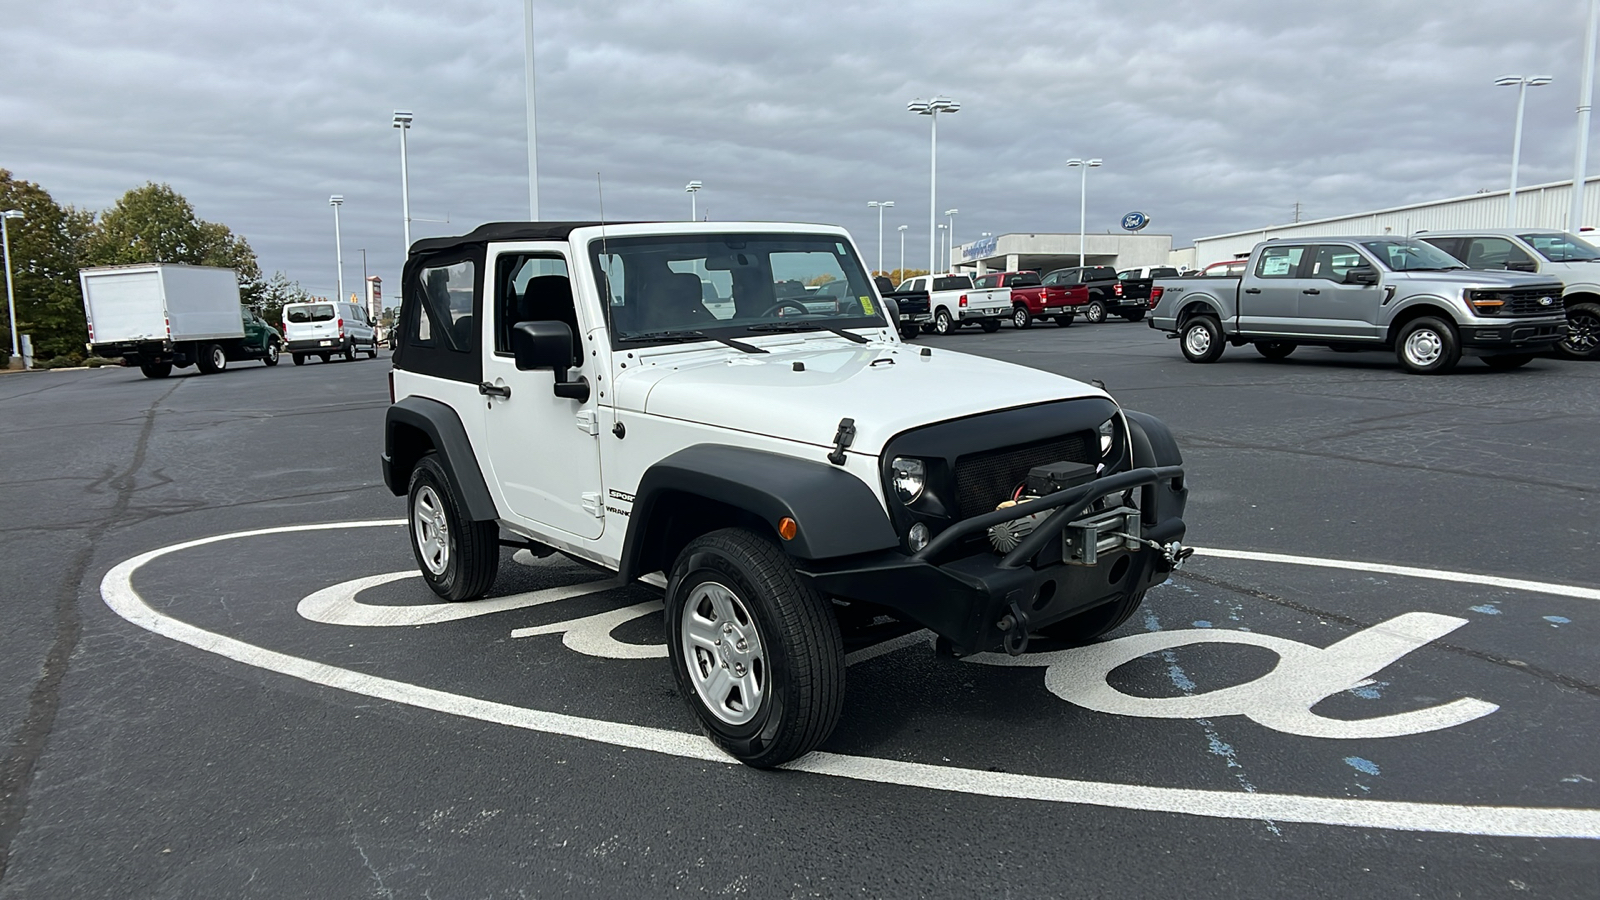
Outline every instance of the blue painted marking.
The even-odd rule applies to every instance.
[[[1552,616],[1543,616],[1544,620],[1551,623],[1553,627],[1558,627],[1563,624],[1568,624],[1572,621],[1570,619],[1562,616]]]
[[[1197,620],[1192,623],[1194,627],[1201,628],[1212,628],[1212,623],[1207,620]]]
[[[1376,681],[1369,684],[1359,685],[1348,690],[1348,693],[1365,700],[1377,700],[1382,698],[1382,689],[1388,686],[1389,682]]]
[[[1469,611],[1472,611],[1488,615],[1500,615],[1502,611],[1491,604],[1483,604],[1469,607]]]
[[[1361,757],[1352,756],[1343,758],[1345,763],[1358,771],[1368,775],[1376,776],[1380,774],[1380,768],[1376,763]]]

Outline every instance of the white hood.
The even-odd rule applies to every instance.
[[[824,447],[831,446],[841,418],[855,419],[854,452],[877,455],[891,437],[908,429],[971,415],[1054,400],[1107,396],[1103,391],[1063,376],[933,346],[925,357],[921,345],[880,342],[858,346],[835,336],[807,336],[804,340],[754,341],[771,352],[750,355],[730,348],[654,348],[641,354],[616,378],[618,407],[649,414],[788,439]],[[795,371],[795,362],[804,363],[804,371]]]

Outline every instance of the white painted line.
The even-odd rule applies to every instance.
[[[932,645],[936,636],[925,628],[902,636],[881,642],[846,655],[845,662],[847,666],[853,666],[859,663],[891,653],[901,649],[919,644]]]
[[[309,620],[324,624],[365,627],[400,627],[433,624],[470,618],[545,604],[622,587],[620,579],[607,579],[469,602],[447,602],[405,605],[372,605],[361,603],[355,598],[360,592],[384,584],[421,575],[417,570],[357,578],[319,590],[301,600],[297,608],[298,614]]]
[[[1304,566],[1396,575],[1425,579],[1497,587],[1583,599],[1600,600],[1600,589],[1452,571],[1385,564],[1357,562],[1283,554],[1195,547],[1196,555],[1239,560],[1281,563]]]
[[[815,752],[787,766],[794,770],[857,780],[984,796],[1184,814],[1214,818],[1268,820],[1339,826],[1516,837],[1600,839],[1600,809],[1505,807],[1401,802],[1159,787],[990,772],[901,761]],[[120,616],[149,631],[238,662],[356,694],[523,729],[698,760],[733,763],[731,759],[700,735],[521,708],[361,673],[273,651],[185,623],[150,607],[131,585],[138,568],[161,556],[215,543],[271,534],[405,525],[402,519],[268,528],[202,538],[146,552],[114,566],[101,581],[102,599]]]

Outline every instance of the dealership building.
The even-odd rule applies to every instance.
[[[1196,239],[1193,246],[1172,251],[1164,262],[1179,267],[1196,268],[1220,261],[1247,256],[1256,244],[1269,238],[1288,239],[1343,235],[1409,235],[1424,231],[1507,227],[1509,189],[1296,223],[1264,227]],[[1576,229],[1569,224],[1572,180],[1522,187],[1516,192],[1516,225],[1537,230],[1579,231],[1600,220],[1600,175],[1586,179],[1582,224]]]
[[[1083,265],[1110,266],[1120,269],[1167,265],[1172,251],[1171,235],[1135,233],[1087,233],[1081,236],[1077,233],[1010,233],[987,237],[955,248],[955,271],[974,274],[998,271],[1035,270],[1045,274],[1054,269],[1079,266],[1081,245]]]

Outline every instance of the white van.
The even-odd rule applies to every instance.
[[[348,360],[354,360],[358,351],[365,352],[370,359],[378,356],[377,334],[373,324],[360,304],[340,301],[321,301],[287,304],[282,308],[286,348],[296,365],[304,365],[307,356],[316,355],[326,363],[336,353]]]

